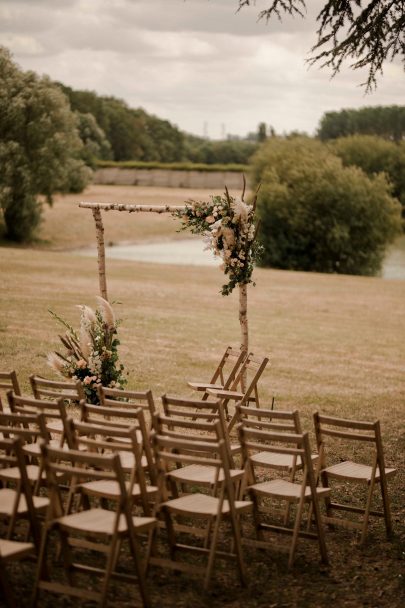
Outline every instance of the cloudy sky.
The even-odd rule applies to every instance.
[[[360,84],[366,76],[347,68],[331,81],[329,72],[313,67],[308,69],[305,60],[315,39],[317,9],[323,3],[319,0],[308,0],[309,10],[306,19],[285,17],[283,22],[257,22],[258,11],[269,3],[264,0],[257,0],[256,4],[237,13],[237,0],[0,0],[0,43],[10,49],[17,63],[24,69],[31,69],[78,89],[87,89],[124,99],[131,107],[142,107],[147,111],[169,120],[183,130],[215,139],[228,134],[245,135],[263,121],[273,126],[278,133],[299,130],[313,134],[323,113],[327,111],[371,105],[405,104],[405,73],[400,64],[387,64],[377,92],[366,96]]]

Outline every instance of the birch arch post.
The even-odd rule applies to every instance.
[[[158,205],[139,205],[112,203],[81,202],[78,207],[91,210],[94,218],[96,233],[100,295],[108,301],[105,255],[104,228],[101,212],[116,211],[134,213],[169,213],[182,219],[182,229],[190,229],[192,233],[205,235],[204,239],[215,255],[221,255],[224,263],[222,268],[229,277],[229,282],[222,287],[221,293],[228,296],[235,287],[239,286],[239,319],[241,331],[240,349],[247,353],[249,348],[249,340],[247,306],[247,284],[251,282],[254,261],[260,253],[261,247],[256,241],[258,226],[253,224],[257,194],[252,205],[246,205],[243,200],[245,181],[242,197],[237,199],[230,196],[226,188],[224,196],[213,196],[210,203],[191,201],[182,206]]]

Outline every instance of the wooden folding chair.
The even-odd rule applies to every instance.
[[[332,495],[338,495],[339,487],[336,482],[346,482],[363,485],[366,489],[366,497],[363,505],[356,505],[351,502],[343,504],[330,500],[326,501],[327,515],[324,519],[327,523],[361,531],[360,543],[363,543],[366,537],[370,516],[384,517],[387,536],[391,535],[392,529],[390,506],[387,484],[387,480],[396,473],[396,469],[385,467],[384,454],[379,421],[371,422],[343,419],[319,414],[317,411],[314,415],[314,421],[317,445],[320,456],[320,477],[323,487],[329,487],[331,481],[334,482],[331,491]],[[347,452],[347,443],[352,443],[350,451],[353,455],[355,447],[352,442],[358,446],[358,455],[363,462],[358,462],[340,457],[338,462],[330,465],[331,457],[330,442],[336,440],[334,445],[336,450],[337,442],[344,445],[344,456]],[[383,511],[372,510],[372,501],[376,485],[380,486],[383,507]],[[362,515],[362,519],[356,521],[343,517],[336,517],[333,511]],[[364,446],[361,455],[360,451],[360,445]]]
[[[209,398],[209,394],[206,389],[229,389],[231,386],[239,370],[242,363],[246,357],[246,352],[232,347],[228,346],[225,351],[214,372],[209,382],[188,382],[188,384],[193,390],[203,392],[202,400],[205,400]]]
[[[55,400],[63,398],[67,412],[73,416],[80,404],[85,401],[85,394],[83,386],[80,380],[52,380],[36,375],[31,375],[29,379],[34,397],[39,400]],[[55,433],[63,433],[64,430],[62,422],[55,422],[48,424],[48,428]]]
[[[298,410],[289,411],[250,407],[237,404],[236,407],[238,422],[243,424],[244,428],[248,428],[274,432],[282,432],[299,435],[303,433]],[[250,457],[256,465],[264,464],[270,465],[275,469],[285,470],[290,472],[292,482],[295,477],[295,473],[303,468],[303,461],[296,455],[266,451],[256,453]],[[314,464],[320,456],[316,453],[312,453],[310,457]]]
[[[36,413],[16,413],[0,412],[0,434],[4,437],[10,439],[19,438],[24,452],[25,460],[28,460],[25,467],[28,480],[33,487],[33,494],[37,495],[41,486],[45,483],[45,478],[42,466],[36,457],[40,455],[40,441],[49,442],[49,434],[46,429],[44,418]],[[21,480],[20,466],[9,466],[1,469],[0,476],[3,482],[15,484]],[[34,453],[35,459],[31,458]]]
[[[16,600],[7,570],[6,566],[8,562],[19,560],[35,553],[35,545],[30,542],[25,542],[13,540],[0,539],[0,587],[2,589],[7,608],[17,608]]]
[[[151,539],[148,563],[204,576],[204,588],[208,588],[212,576],[215,558],[221,557],[236,560],[241,583],[246,584],[246,578],[241,545],[240,515],[252,509],[252,504],[248,501],[235,501],[234,486],[230,473],[227,450],[224,441],[220,440],[214,443],[175,438],[151,432],[158,466],[158,486],[159,492],[155,510],[156,515],[163,516],[165,521],[170,552],[170,559],[156,554],[155,539]],[[181,495],[176,498],[170,498],[167,487],[171,480],[172,471],[176,474],[180,464],[185,466],[194,465],[210,467],[215,468],[218,491],[215,496],[198,491]],[[218,550],[218,540],[221,524],[227,520],[231,525],[230,546],[228,550]],[[178,558],[182,550],[206,557],[206,565],[186,562]],[[176,518],[187,521],[181,528],[182,536],[181,543],[177,537]],[[187,531],[194,538],[203,538],[203,543],[195,541],[189,544],[182,540]],[[195,522],[206,523],[205,530],[201,531],[201,525],[197,526]],[[216,422],[218,437],[221,433],[220,424]],[[222,475],[224,480],[219,483]]]
[[[23,519],[28,521],[30,531],[33,537],[35,546],[39,548],[39,529],[37,521],[37,515],[44,512],[48,506],[49,502],[48,497],[33,496],[31,486],[27,472],[24,454],[20,437],[0,440],[0,479],[7,482],[14,481],[14,488],[2,487],[0,490],[0,517],[8,521],[7,533],[6,538],[10,540],[15,531],[15,527],[17,520]],[[8,474],[9,468],[12,472]],[[8,432],[10,427],[6,427]],[[17,469],[18,474],[14,474]]]
[[[142,446],[138,442],[136,428],[132,427],[127,428],[115,427],[112,421],[110,426],[81,422],[69,419],[67,424],[68,442],[71,448],[99,454],[112,454],[117,453],[124,462],[123,454],[127,453],[133,457],[134,466],[128,473],[126,466],[122,467],[124,476],[127,472],[128,478],[125,482],[128,494],[132,498],[134,503],[141,504],[145,515],[150,515],[150,502],[156,496],[157,488],[146,483],[143,467],[142,456]],[[84,494],[94,496],[107,500],[118,500],[120,496],[120,488],[115,481],[101,479],[81,484],[81,490]]]
[[[85,395],[83,386],[80,380],[67,380],[63,381],[47,379],[37,375],[31,375],[29,379],[34,396],[37,399],[49,399],[54,400],[63,397],[67,402],[78,403],[85,400]]]
[[[117,428],[127,429],[130,427],[135,427],[137,436],[138,444],[142,446],[142,466],[148,473],[152,484],[155,484],[156,478],[156,473],[154,460],[150,442],[150,435],[145,421],[144,408],[121,408],[115,407],[112,411],[110,407],[85,403],[81,403],[81,421],[108,427],[112,425]],[[121,464],[126,472],[132,471],[134,466],[134,455],[128,452],[123,451],[120,455],[121,460]]]
[[[230,401],[238,402],[242,405],[248,405],[252,404],[256,407],[260,407],[258,388],[258,383],[263,372],[269,360],[267,357],[261,358],[256,357],[250,352],[243,362],[238,372],[229,389],[218,389],[208,388],[207,392],[212,395],[221,400],[223,406],[226,412],[228,412],[228,405]],[[229,433],[237,421],[236,410],[233,415],[229,417],[228,428]],[[246,387],[244,391],[241,390],[244,377],[246,380]]]
[[[292,567],[299,537],[317,539],[322,560],[326,564],[328,559],[321,519],[319,500],[329,494],[329,489],[317,488],[312,463],[308,433],[297,434],[254,429],[242,422],[238,427],[246,475],[245,490],[253,502],[256,537],[248,542],[263,548],[271,548],[274,544],[264,537],[264,531],[287,534],[291,536],[288,567]],[[299,460],[302,467],[301,481],[292,478],[289,467],[284,475],[280,463],[280,457],[287,457],[290,461]],[[307,503],[312,506],[315,523],[315,533],[303,529],[303,521],[304,507]],[[278,512],[273,503],[296,505],[294,522],[291,527],[285,520],[286,509]],[[271,469],[278,474],[269,480],[264,473]],[[262,456],[267,453],[271,456],[268,459]],[[255,455],[259,455],[259,461],[255,461]]]
[[[161,398],[164,414],[169,417],[179,419],[192,421],[209,422],[219,421],[223,434],[223,438],[229,451],[230,461],[233,467],[233,456],[241,451],[239,442],[231,443],[228,433],[228,428],[225,416],[224,408],[221,400],[200,400],[164,394]]]
[[[67,449],[58,449],[42,446],[43,456],[50,492],[50,503],[41,542],[35,590],[32,605],[36,606],[40,592],[45,591],[95,601],[101,608],[106,605],[109,585],[111,577],[130,582],[136,581],[139,587],[143,606],[150,606],[144,581],[145,569],[142,563],[137,534],[150,533],[157,523],[154,517],[134,517],[131,512],[133,499],[128,494],[123,473],[118,454],[102,455]],[[64,512],[62,498],[56,474],[62,473],[70,478],[75,492],[81,495],[83,483],[100,479],[113,481],[120,489],[120,498],[111,502],[112,510],[95,506],[80,504],[89,507],[79,511],[72,511],[76,501],[69,501],[69,512]],[[52,531],[56,531],[60,538],[64,569],[67,576],[67,583],[52,580],[52,572],[49,573],[47,555]],[[133,560],[135,575],[116,571],[119,550],[124,539],[128,541],[131,556]],[[101,576],[101,581],[95,582],[96,588],[91,588],[90,580],[86,586],[79,586],[73,575],[78,571],[89,574]],[[106,558],[105,569],[86,564],[88,550],[103,553]],[[80,562],[81,550],[85,552]]]
[[[63,397],[54,398],[54,400],[46,399],[44,400],[24,395],[17,395],[10,391],[7,395],[10,411],[15,414],[27,414],[36,415],[42,413],[47,432],[47,441],[58,446],[62,446],[65,441],[65,428],[67,416],[65,402]],[[37,442],[32,442],[31,445],[26,445],[24,450],[34,456],[40,456],[40,449]],[[52,437],[52,433],[56,434],[56,438]]]
[[[230,477],[236,485],[235,491],[238,495],[239,485],[244,474],[243,470],[235,468],[230,452],[229,445],[224,436],[224,423],[210,406],[219,404],[199,401],[197,402],[208,408],[207,417],[203,420],[191,418],[195,410],[191,409],[189,417],[185,416],[181,407],[182,400],[165,396],[164,404],[166,413],[171,415],[155,415],[154,427],[158,435],[167,436],[179,440],[186,438],[191,446],[191,442],[216,443],[220,440],[224,440],[228,456]],[[172,470],[170,475],[171,491],[174,497],[178,497],[178,484],[181,484],[183,493],[186,486],[192,487],[196,485],[208,487],[215,493],[218,485],[224,482],[223,474],[218,478],[216,467],[210,467],[203,464],[192,464],[182,467],[180,462],[178,468]],[[194,454],[198,453],[197,446],[190,452]],[[178,410],[182,416],[178,417],[174,416]],[[221,430],[218,436],[218,429]]]
[[[100,401],[100,405],[105,408],[110,408],[112,416],[115,408],[124,409],[129,409],[127,410],[142,408],[144,412],[147,429],[151,429],[152,418],[155,412],[155,406],[153,396],[151,390],[143,391],[133,391],[111,388],[100,386],[98,389],[98,393]]]
[[[5,399],[3,404],[1,392],[5,394],[11,390],[17,395],[21,395],[21,390],[19,384],[16,372],[14,370],[8,372],[0,371],[0,411],[4,411]]]

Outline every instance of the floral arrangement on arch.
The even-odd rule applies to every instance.
[[[257,192],[252,204],[244,203],[245,181],[241,197],[231,196],[226,187],[224,195],[212,195],[210,201],[187,201],[184,210],[175,211],[173,215],[181,219],[182,223],[180,230],[189,230],[195,234],[200,234],[204,235],[205,250],[210,250],[222,259],[222,263],[220,267],[229,278],[229,282],[223,285],[221,291],[222,295],[229,295],[237,285],[252,283],[252,274],[255,262],[260,258],[263,248],[256,240],[258,226],[255,222],[255,212]]]
[[[56,351],[49,353],[47,357],[47,364],[61,376],[82,381],[87,401],[94,404],[99,404],[99,399],[97,389],[101,386],[123,389],[127,381],[124,375],[124,366],[119,361],[117,348],[120,343],[117,335],[117,331],[120,321],[116,319],[112,308],[108,301],[97,295],[98,307],[95,311],[87,305],[77,305],[81,310],[80,330],[78,332],[68,323],[51,310],[49,312],[55,319],[65,327],[66,331],[64,335],[59,335],[60,340],[66,351],[63,353]]]

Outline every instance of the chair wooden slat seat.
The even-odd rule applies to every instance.
[[[295,461],[294,456],[285,454],[277,454],[261,452],[251,457],[252,464],[263,465],[271,465],[275,468],[285,469],[292,470],[295,466],[296,470],[302,468],[302,462]],[[319,457],[318,454],[312,454],[311,458],[313,462],[317,461]]]
[[[190,465],[188,466],[175,469],[170,472],[170,479],[183,483],[193,483],[197,478],[200,483],[206,485],[215,485],[215,483],[219,483],[224,481],[224,474],[222,470],[217,477],[216,470],[211,467],[200,465]],[[230,476],[233,481],[241,480],[244,474],[243,470],[233,469],[229,469]]]
[[[19,601],[17,605],[17,599],[14,594],[12,585],[6,567],[7,562],[22,559],[32,554],[35,554],[35,545],[32,543],[6,539],[0,539],[0,586],[2,589],[7,608],[16,608],[21,605]]]
[[[197,382],[187,382],[188,386],[197,391],[204,391],[210,389],[219,390],[223,390],[224,388],[223,384],[214,384],[216,383],[211,384],[207,383],[208,384]]]
[[[65,530],[74,531],[79,531],[91,534],[106,535],[111,536],[114,532],[114,526],[116,522],[116,512],[96,507],[91,509],[69,514],[55,519],[54,524]],[[137,532],[140,533],[147,531],[155,524],[155,519],[151,517],[144,517],[132,516],[133,525]],[[128,528],[125,515],[121,515],[119,519],[118,530],[118,534],[127,534]]]
[[[14,510],[17,496],[16,490],[9,488],[2,488],[0,491],[0,514],[2,515],[11,516]],[[35,511],[44,511],[48,507],[49,501],[48,497],[37,496],[33,496],[32,499]],[[28,513],[28,508],[25,496],[21,494],[16,511],[20,516]]]
[[[35,548],[34,544],[30,542],[16,541],[17,540],[0,539],[0,556],[2,560],[11,560],[15,558],[21,558],[25,556],[34,552]]]
[[[82,490],[89,494],[102,497],[113,500],[118,498],[120,495],[120,488],[117,482],[110,480],[97,480],[93,481],[90,481],[81,485]],[[133,498],[137,498],[141,496],[141,489],[139,484],[135,483],[133,485],[128,482],[125,483],[127,490]],[[157,491],[157,487],[155,486],[146,485],[145,490],[148,496],[154,496]]]
[[[249,490],[258,495],[281,497],[287,500],[295,502],[299,502],[302,494],[302,488],[300,484],[295,483],[282,479],[275,479],[267,482],[263,482],[249,486]],[[326,488],[316,488],[316,494],[320,497],[330,494],[330,490]],[[312,499],[311,489],[308,485],[304,492],[305,499]]]
[[[27,476],[29,481],[32,483],[36,483],[41,474],[42,480],[46,477],[44,472],[39,465],[28,464],[26,467]],[[15,481],[19,480],[21,475],[18,467],[10,467],[2,469],[0,477],[4,480],[7,481]]]
[[[356,479],[360,482],[362,481],[368,484],[370,483],[373,476],[373,468],[372,466],[350,461],[344,461],[330,466],[323,469],[323,472],[330,476],[350,480]],[[397,469],[385,467],[385,476],[388,477],[395,475]],[[381,476],[378,467],[376,468],[374,479],[379,482]]]
[[[193,493],[194,494],[185,495],[161,504],[161,507],[180,514],[185,514],[204,517],[211,516],[213,517],[217,515],[219,506],[219,498],[205,494]],[[251,501],[235,501],[234,503],[236,512],[239,513],[251,511],[252,507]],[[224,499],[222,506],[222,515],[226,515],[230,513],[230,508],[228,500]]]

